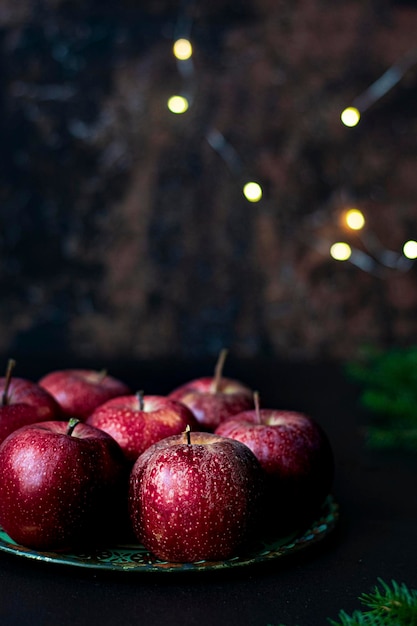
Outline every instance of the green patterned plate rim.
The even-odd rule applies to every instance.
[[[219,561],[202,561],[190,563],[172,563],[158,560],[152,556],[144,546],[138,544],[118,545],[86,551],[68,553],[40,552],[18,545],[0,528],[0,551],[35,560],[50,563],[102,570],[140,572],[182,572],[219,570],[245,566],[266,562],[289,555],[309,547],[325,538],[336,526],[339,516],[339,507],[334,497],[330,495],[326,500],[317,518],[307,528],[300,532],[295,532],[284,537],[272,538],[258,537],[248,549],[241,554],[227,560]]]

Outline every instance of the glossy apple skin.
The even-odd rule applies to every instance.
[[[215,377],[202,377],[186,383],[171,392],[168,397],[180,401],[192,411],[202,430],[213,432],[220,423],[229,417],[240,412],[253,408],[254,404],[253,397],[253,391],[239,381],[223,377],[217,389],[214,388],[215,382]]]
[[[171,562],[192,562],[200,560],[222,560],[232,556],[249,540],[256,527],[256,522],[263,491],[263,472],[256,458],[250,450],[241,443],[205,432],[191,433],[191,445],[185,442],[185,434],[170,437],[153,445],[138,458],[131,472],[129,496],[129,507],[133,531],[140,542],[157,558]]]
[[[334,474],[334,456],[328,437],[320,426],[309,416],[298,412],[269,409],[260,409],[259,416],[255,410],[244,412],[228,419],[216,429],[216,434],[238,440],[248,446],[258,459],[267,477],[266,506],[268,511],[266,516],[274,526],[280,526],[284,529],[292,525],[302,523],[313,516],[332,489]]]
[[[48,391],[57,401],[66,417],[76,417],[84,421],[97,407],[112,398],[119,396],[130,394],[131,390],[123,381],[108,375],[103,376],[102,372],[88,369],[68,369],[51,372],[39,380],[39,385]]]
[[[79,421],[71,436],[67,434],[68,422],[50,421],[23,427],[9,435],[0,447],[0,524],[13,540],[19,544],[37,550],[68,550],[84,544],[89,546],[112,537],[125,523],[127,516],[127,499],[128,477],[124,457],[117,443],[107,434]],[[125,511],[126,519],[121,519]]]
[[[0,443],[11,433],[21,427],[30,424],[43,421],[47,421],[59,419],[61,415],[60,407],[55,400],[49,393],[34,382],[21,378],[12,378],[8,389],[6,404],[0,403]],[[0,378],[0,398],[2,398],[6,384],[6,378]]]
[[[133,464],[139,456],[149,447],[162,439],[184,432],[187,426],[194,430],[198,430],[198,425],[191,411],[181,403],[163,396],[151,395],[144,395],[142,409],[137,395],[131,395],[115,398],[108,401],[96,409],[88,419],[86,423],[90,424],[105,431],[115,439],[123,450],[127,460]]]

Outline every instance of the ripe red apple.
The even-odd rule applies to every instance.
[[[215,370],[214,376],[199,378],[188,382],[173,391],[167,396],[183,403],[192,411],[202,430],[213,431],[224,420],[234,414],[253,408],[253,391],[248,387],[239,381],[223,377],[222,373],[227,351],[223,350],[220,354]]]
[[[218,560],[230,558],[249,540],[254,529],[263,489],[263,473],[256,458],[248,448],[239,442],[205,432],[192,433],[187,429],[186,433],[170,437],[151,446],[138,458],[131,472],[129,495],[129,509],[133,530],[139,541],[159,559],[174,562],[191,562],[201,560]]]
[[[118,379],[108,375],[105,371],[97,371],[89,369],[66,369],[49,373],[39,380],[39,385],[45,389],[56,399],[65,415],[69,417],[77,417],[84,421],[97,407],[113,397],[130,394],[131,390],[125,383]]]
[[[181,403],[163,396],[151,395],[144,395],[141,391],[138,394],[118,397],[110,400],[98,407],[87,420],[87,423],[103,430],[111,435],[119,444],[128,460],[133,464],[141,453],[153,444],[164,438],[184,432],[188,424],[191,430],[197,430],[197,422],[189,409]]]
[[[10,434],[0,446],[0,524],[16,543],[38,550],[66,550],[82,544],[91,544],[112,535],[119,527],[119,520],[127,510],[128,475],[123,454],[117,443],[107,434],[74,418],[68,421],[52,421],[25,426]]]
[[[248,446],[258,459],[267,477],[266,502],[272,525],[284,527],[300,523],[310,518],[323,502],[331,490],[334,474],[334,461],[332,449],[327,436],[319,424],[309,416],[299,412],[274,409],[259,408],[259,402],[255,400],[256,408],[231,417],[216,429],[216,434],[237,440]]]
[[[15,366],[15,361],[11,358],[8,363],[7,371],[5,377],[0,378],[0,443],[11,433],[15,430],[25,425],[37,422],[59,419],[60,415],[60,407],[49,393],[34,382],[21,378],[12,377],[12,373]]]

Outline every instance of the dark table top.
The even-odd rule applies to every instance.
[[[330,438],[336,457],[336,472],[334,494],[340,506],[340,519],[337,528],[323,541],[302,552],[268,563],[222,571],[188,573],[112,572],[39,562],[0,552],[0,622],[8,626],[68,626],[160,624],[266,626],[318,626],[328,623],[327,618],[336,619],[341,608],[349,613],[361,607],[357,597],[363,592],[371,591],[381,578],[388,582],[395,580],[417,589],[417,544],[415,540],[417,525],[416,460],[404,454],[372,452],[365,448],[361,432],[362,415],[358,402],[358,389],[346,378],[342,365],[332,363],[282,363],[271,360],[259,362],[231,362],[227,369],[227,376],[238,377],[260,391],[263,405],[305,411],[320,422]],[[208,363],[181,363],[165,361],[157,363],[116,363],[109,371],[148,393],[165,393],[186,380],[211,373]],[[19,375],[35,379],[52,369],[74,363],[27,362],[20,362]]]

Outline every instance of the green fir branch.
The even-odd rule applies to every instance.
[[[332,626],[417,626],[417,590],[410,589],[403,583],[399,584],[393,580],[388,584],[378,577],[378,584],[371,593],[362,593],[358,599],[363,606],[363,610],[356,610],[350,615],[343,610],[339,611],[338,622],[329,618],[327,621]],[[286,626],[282,624],[278,626]]]
[[[362,355],[356,362],[347,364],[346,370],[349,377],[359,383],[362,388],[360,399],[361,404],[370,414],[370,423],[366,429],[368,447],[383,449],[391,448],[417,450],[417,345],[406,348],[399,348],[381,352],[369,350]]]
[[[355,611],[352,615],[349,615],[343,611],[340,611],[339,616],[339,620],[341,620],[337,622],[329,619],[329,623],[333,626],[369,626],[370,624],[368,616],[364,614],[359,611]]]
[[[370,593],[363,593],[359,598],[360,602],[368,609],[361,611],[356,611],[350,616],[343,611],[339,613],[339,621],[328,620],[332,626],[417,626],[417,590],[409,590],[405,583],[399,584],[395,581],[391,581],[391,586],[386,583],[382,579],[378,579],[379,585],[375,586],[374,591]]]
[[[366,440],[368,446],[375,449],[383,450],[394,449],[392,448],[414,451],[417,449],[417,427],[401,429],[394,427],[393,428],[369,425],[366,431]]]

